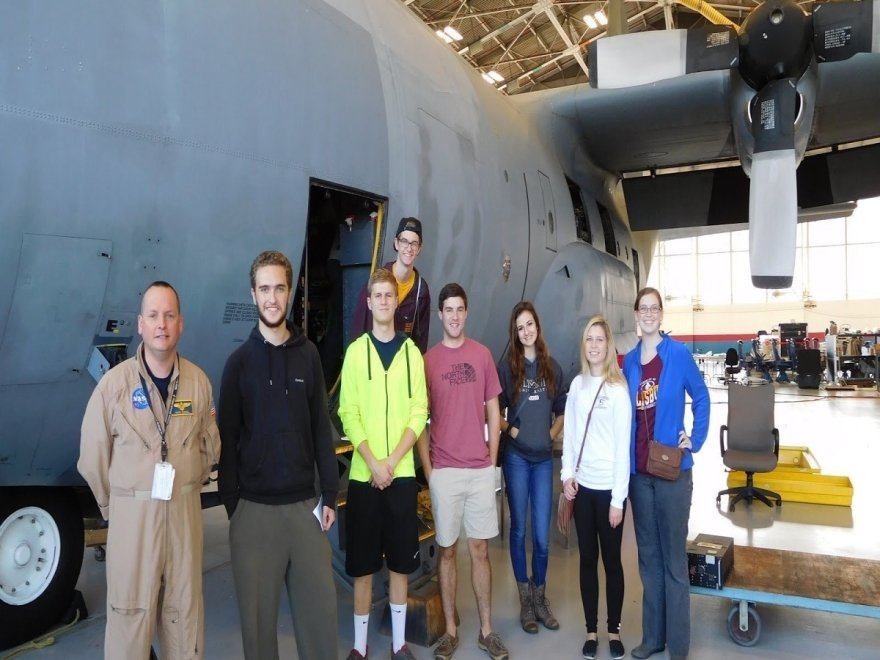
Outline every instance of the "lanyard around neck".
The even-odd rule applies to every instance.
[[[139,378],[158,432],[161,440],[161,460],[163,463],[167,461],[168,449],[166,438],[166,430],[170,420],[177,394],[180,378],[175,379],[170,401],[167,408],[163,426],[160,422],[153,409],[150,393],[142,374],[139,373]]]

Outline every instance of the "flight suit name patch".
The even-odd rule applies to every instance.
[[[193,414],[193,405],[191,400],[178,400],[174,402],[171,413],[172,416],[189,416]]]

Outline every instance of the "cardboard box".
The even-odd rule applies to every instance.
[[[709,588],[721,589],[733,566],[734,558],[734,543],[733,538],[699,534],[696,538],[687,542],[689,578],[691,585]]]

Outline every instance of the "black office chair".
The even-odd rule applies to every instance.
[[[773,498],[777,507],[781,505],[781,497],[778,493],[753,486],[753,474],[771,472],[777,466],[779,451],[779,434],[774,425],[775,390],[771,383],[756,386],[740,386],[728,388],[728,423],[721,426],[720,434],[721,452],[724,465],[732,470],[740,470],[746,472],[746,485],[721,490],[716,497],[716,504],[720,504],[721,496],[726,495],[730,496],[729,509],[733,511],[737,502],[744,499],[749,505],[753,499],[758,499],[771,507]]]
[[[735,348],[729,348],[726,353],[725,362],[725,375],[726,373],[725,383],[730,383],[735,382],[735,376],[741,372],[742,368],[740,364],[740,359],[738,350]]]

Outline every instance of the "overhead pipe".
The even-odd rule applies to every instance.
[[[701,15],[714,24],[719,25],[726,25],[738,29],[738,25],[726,17],[712,6],[702,0],[675,0],[675,2]]]

